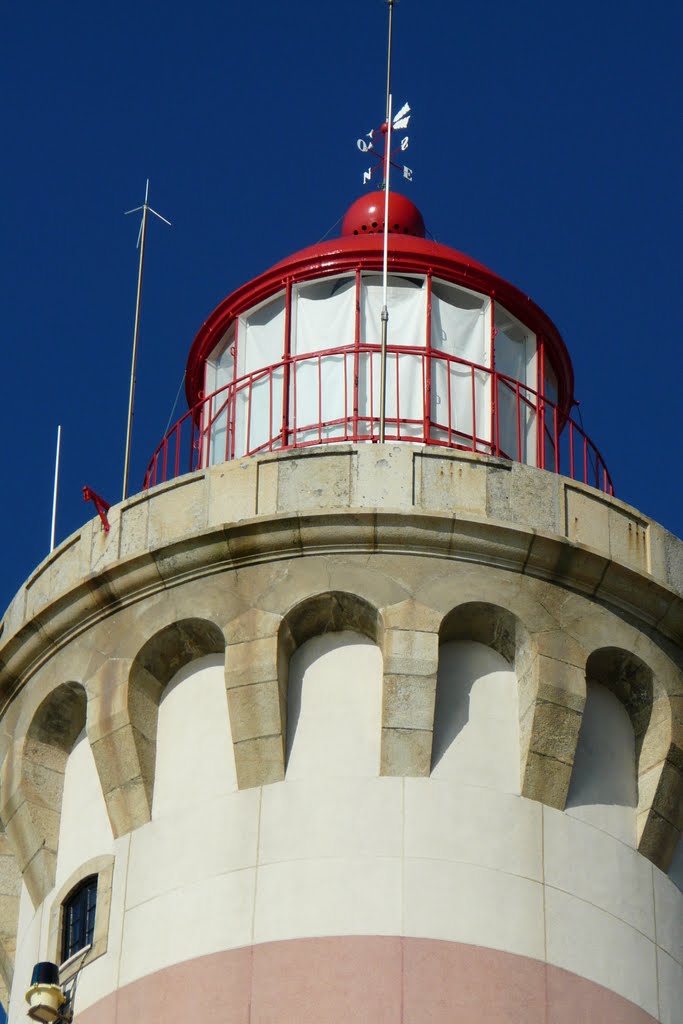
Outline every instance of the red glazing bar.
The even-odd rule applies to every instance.
[[[452,402],[452,371],[453,365],[450,361],[446,361],[447,391],[448,411],[447,428],[449,445],[452,443],[453,433],[453,421]]]
[[[298,361],[293,361],[288,365],[289,381],[289,385],[292,391],[292,402],[291,419],[289,432],[292,437],[292,447],[296,447],[298,438],[298,410],[297,383],[298,379],[297,375]],[[289,447],[288,441],[289,439],[287,435],[283,447]]]
[[[359,350],[360,342],[361,316],[361,276],[360,269],[357,268],[355,278],[355,310],[354,341],[353,404],[353,423],[352,428],[354,437],[359,436],[359,386],[360,364],[360,354]]]
[[[370,350],[368,354],[369,365],[370,389],[369,398],[370,396],[370,437],[374,439],[375,431],[374,400],[374,351]]]
[[[490,324],[490,354],[488,372],[488,385],[491,403],[491,437],[494,448],[494,454],[498,454],[500,450],[499,426],[497,409],[498,405],[498,385],[496,372],[495,347],[496,330],[495,325],[495,299],[491,297],[489,310]]]
[[[292,353],[291,348],[291,320],[292,286],[291,279],[287,279],[285,291],[285,314],[284,337],[283,380],[282,419],[282,448],[288,447],[290,429],[289,425],[290,413],[290,369]],[[293,439],[296,446],[296,432]]]
[[[247,418],[246,429],[245,450],[245,454],[249,455],[251,446],[251,413],[253,389],[253,376],[250,375],[247,388]]]
[[[400,441],[401,435],[400,399],[399,372],[399,354],[394,352],[396,387],[396,439]]]
[[[424,405],[423,412],[423,434],[424,442],[428,443],[431,432],[431,426],[432,408],[431,404],[432,382],[432,364],[431,360],[432,344],[432,303],[433,299],[432,284],[432,273],[430,269],[427,274],[427,305],[425,346],[426,352],[423,374],[424,378],[423,401]]]
[[[343,434],[344,440],[349,440],[348,393],[348,366],[346,354],[342,354],[344,382],[343,397]]]
[[[471,369],[471,384],[472,406],[472,421],[471,425],[472,433],[472,451],[476,451],[477,447],[476,438],[477,438],[476,421],[476,401],[475,378],[475,371],[473,366]]]

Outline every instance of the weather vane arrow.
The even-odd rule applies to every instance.
[[[370,167],[363,172],[363,184],[369,183],[377,170],[381,168],[384,173],[384,182],[386,186],[386,171],[388,138],[392,133],[402,131],[408,127],[411,117],[411,106],[406,102],[391,120],[391,132],[388,131],[388,121],[378,128],[373,129],[364,136],[356,140],[357,149],[364,154],[370,153],[376,161],[375,165]],[[410,137],[404,134],[395,150],[389,154],[389,161],[394,168],[402,172],[403,177],[409,181],[413,180],[413,170],[404,164],[400,164],[394,161],[394,157],[408,149],[410,144]],[[375,144],[377,139],[380,135],[384,136],[384,152],[379,152]]]

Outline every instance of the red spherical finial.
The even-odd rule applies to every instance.
[[[385,195],[384,191],[376,191],[362,196],[351,205],[344,218],[341,232],[342,236],[349,236],[382,233],[384,229]],[[390,233],[403,234],[424,238],[425,234],[424,220],[419,210],[413,202],[404,196],[390,191],[389,200],[389,222],[388,229]]]

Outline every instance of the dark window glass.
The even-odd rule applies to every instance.
[[[64,903],[63,910],[62,963],[73,955],[93,942],[97,893],[97,874],[88,877],[75,888]]]

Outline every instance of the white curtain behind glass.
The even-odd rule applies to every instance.
[[[457,363],[436,358],[432,360],[432,421],[436,426],[435,434],[475,448],[488,450],[490,441],[490,374]],[[488,314],[489,300],[435,279],[432,283],[431,346],[452,356],[485,367],[489,365],[488,340]],[[479,443],[474,442],[475,433]]]
[[[535,395],[520,387],[519,415],[516,389],[513,383],[499,382],[498,391],[498,425],[500,449],[508,457],[532,465],[536,465],[536,430]],[[536,335],[502,307],[496,304],[495,311],[495,365],[496,371],[536,390]]]
[[[221,394],[204,405],[205,420],[202,428],[208,432],[209,456],[208,460],[211,465],[225,461],[230,456],[229,447],[228,430],[231,395],[227,387]],[[208,397],[223,388],[234,379],[234,347],[235,327],[233,323],[207,361],[205,375],[205,395]]]
[[[279,435],[281,429],[283,390],[283,374],[280,368],[273,372],[254,373],[250,379],[237,389],[236,400],[236,457],[257,450]],[[238,337],[238,377],[266,368],[282,361],[285,342],[285,295],[282,293],[259,308],[240,319]]]
[[[387,361],[386,402],[387,431],[388,435],[410,436],[417,431],[421,434],[423,428],[424,406],[424,362],[422,356],[403,353],[399,355],[389,353]],[[390,276],[388,280],[387,303],[389,315],[387,338],[388,346],[395,345],[424,348],[426,343],[426,283],[424,279]],[[380,275],[363,276],[361,283],[361,344],[381,345],[382,279]],[[380,400],[380,356],[378,351],[361,355],[359,378],[359,415],[378,419]],[[397,425],[397,417],[405,422]],[[369,423],[364,426],[369,434]],[[400,385],[397,392],[397,378]]]
[[[291,426],[296,425],[296,440],[300,442],[317,438],[343,437],[347,435],[348,421],[353,411],[353,380],[354,354],[339,354],[294,361],[290,389]],[[355,338],[355,277],[327,279],[299,286],[295,291],[293,303],[292,355],[299,355],[346,346],[353,346]]]

